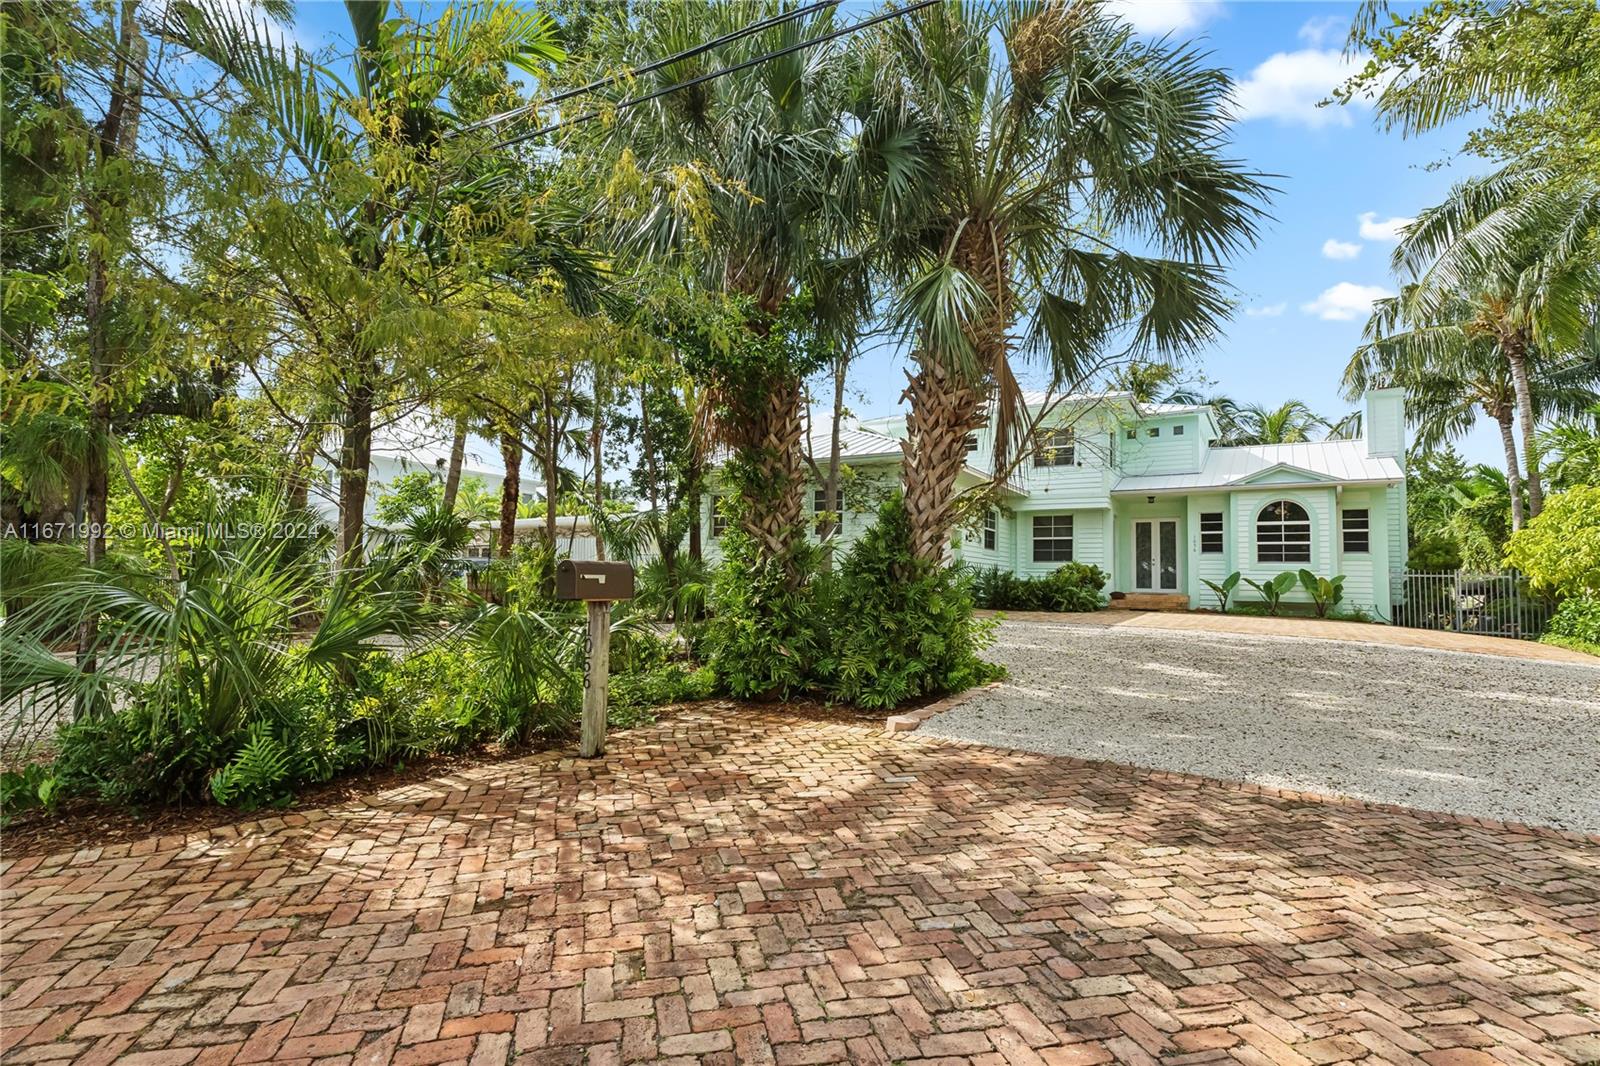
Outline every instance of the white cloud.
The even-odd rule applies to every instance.
[[[1278,52],[1254,68],[1249,76],[1236,84],[1234,90],[1235,114],[1241,120],[1270,118],[1285,124],[1302,124],[1312,128],[1334,125],[1349,127],[1352,123],[1351,107],[1371,107],[1367,100],[1353,100],[1350,104],[1319,107],[1319,103],[1329,97],[1333,90],[1365,65],[1365,55],[1347,56],[1337,49],[1310,48],[1291,52]]]
[[[1112,12],[1131,24],[1140,34],[1155,35],[1182,30],[1194,29],[1214,16],[1222,7],[1220,0],[1113,0],[1108,6]]]
[[[1322,292],[1315,300],[1301,305],[1301,311],[1327,321],[1351,321],[1366,317],[1375,301],[1393,295],[1381,286],[1361,285],[1349,282],[1340,282]]]
[[[1331,43],[1337,43],[1347,32],[1350,24],[1348,19],[1335,15],[1326,15],[1309,20],[1301,26],[1298,32],[1299,38],[1315,48],[1319,48]]]
[[[1408,217],[1395,217],[1379,220],[1375,212],[1364,212],[1359,217],[1359,232],[1361,237],[1367,240],[1395,242],[1402,236],[1401,231],[1416,220]]]
[[[1328,259],[1337,260],[1348,260],[1356,258],[1364,246],[1358,243],[1341,241],[1330,237],[1322,246],[1322,255]]]
[[[1286,302],[1280,302],[1275,304],[1245,308],[1246,317],[1279,317],[1286,311]]]

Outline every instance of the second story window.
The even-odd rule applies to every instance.
[[[1072,429],[1063,427],[1039,431],[1036,436],[1036,445],[1034,455],[1034,467],[1039,468],[1070,466],[1075,465],[1075,442]]]
[[[1148,438],[1158,438],[1161,432],[1160,427],[1150,427],[1145,431]]]
[[[712,538],[720,538],[728,527],[728,520],[721,505],[723,496],[711,496],[710,532]]]
[[[1180,436],[1184,434],[1184,426],[1180,424],[1172,427],[1170,432],[1174,436]]]
[[[979,446],[979,436],[975,433],[968,433],[965,438],[965,451],[970,454],[978,450]]]

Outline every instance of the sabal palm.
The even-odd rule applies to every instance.
[[[1415,279],[1402,293],[1399,315],[1416,328],[1434,323],[1459,324],[1469,336],[1490,339],[1506,364],[1515,397],[1524,457],[1530,518],[1541,510],[1543,493],[1536,460],[1537,401],[1534,362],[1559,365],[1562,356],[1584,347],[1591,334],[1594,309],[1600,301],[1600,185],[1590,181],[1551,181],[1546,175],[1508,170],[1458,183],[1442,203],[1421,213],[1397,247],[1392,260],[1397,273]]]
[[[877,221],[884,267],[895,288],[893,316],[914,344],[918,370],[907,391],[911,401],[904,474],[915,552],[923,559],[939,559],[954,514],[953,483],[965,460],[964,436],[983,421],[982,406],[992,395],[997,426],[997,466],[1024,443],[1026,414],[1011,363],[1015,342],[1043,360],[1056,383],[1076,384],[1091,376],[1114,343],[1136,356],[1170,357],[1198,347],[1227,318],[1229,301],[1220,261],[1252,244],[1268,188],[1226,155],[1228,77],[1189,47],[1141,41],[1098,0],[1033,0],[988,6],[941,4],[887,24],[866,64],[874,75],[862,138],[878,148],[882,203]]]
[[[813,46],[668,95],[620,114],[599,158],[611,170],[606,208],[616,221],[616,244],[631,254],[658,264],[676,265],[705,292],[733,295],[747,307],[743,338],[732,339],[745,356],[713,361],[699,373],[707,387],[710,436],[748,462],[751,473],[740,520],[762,559],[787,559],[803,535],[802,380],[796,366],[764,342],[790,299],[835,240],[845,214],[839,183],[846,140],[839,107],[839,46]],[[779,0],[752,3],[681,0],[654,5],[618,26],[615,62],[631,65],[674,53],[781,11]],[[631,94],[667,86],[824,32],[833,25],[831,7],[661,69],[621,91]]]

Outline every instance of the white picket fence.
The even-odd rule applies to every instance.
[[[1393,615],[1395,624],[1419,628],[1536,640],[1544,631],[1556,606],[1550,598],[1530,590],[1526,578],[1514,570],[1490,573],[1451,571],[1397,571],[1392,587],[1398,593]]]

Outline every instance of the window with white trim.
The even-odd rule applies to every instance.
[[[990,508],[985,511],[982,534],[982,542],[985,550],[997,550],[998,515],[996,509]]]
[[[1033,523],[1033,562],[1067,562],[1072,560],[1073,538],[1073,517],[1069,515],[1034,516]]]
[[[1223,554],[1224,548],[1223,514],[1219,512],[1202,512],[1199,517],[1200,539],[1200,553],[1205,554]]]
[[[1261,562],[1306,563],[1311,562],[1311,526],[1308,512],[1299,504],[1286,500],[1279,500],[1268,505],[1257,514],[1256,529],[1257,560]]]
[[[1161,433],[1160,427],[1150,427],[1145,431],[1148,438],[1158,438]]]
[[[721,505],[725,497],[713,495],[710,500],[711,504],[710,521],[710,534],[713,539],[721,537],[728,527],[728,520]]]
[[[1070,466],[1075,465],[1075,442],[1073,430],[1067,426],[1038,431],[1035,444],[1034,463],[1035,468]]]
[[[1184,434],[1185,427],[1181,424],[1171,426],[1171,434],[1174,436],[1180,436]]]
[[[1343,552],[1365,554],[1370,552],[1370,514],[1368,509],[1345,509],[1341,515]]]
[[[979,447],[979,437],[977,433],[968,433],[964,439],[966,453],[970,454],[977,451]]]

